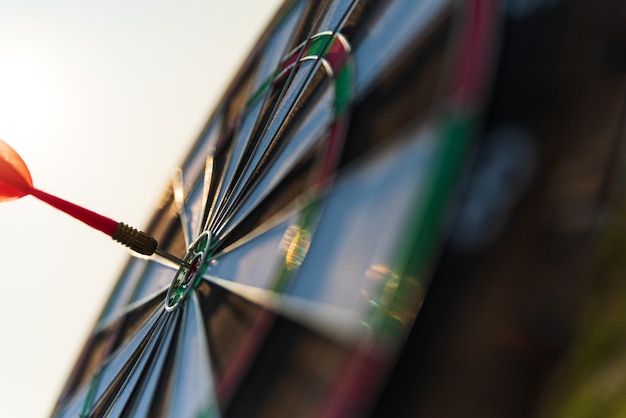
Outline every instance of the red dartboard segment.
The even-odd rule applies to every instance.
[[[459,49],[458,65],[454,74],[450,91],[451,100],[459,107],[472,108],[481,100],[484,95],[491,63],[491,57],[494,47],[493,42],[496,23],[495,12],[497,7],[493,2],[476,0],[470,3],[472,7],[468,7],[468,17],[464,24],[464,32],[468,35],[463,37]]]
[[[340,33],[322,33],[314,36],[308,41],[301,44],[290,52],[288,56],[283,61],[278,71],[273,80],[274,82],[280,80],[289,73],[290,69],[299,62],[307,59],[318,58],[323,59],[329,66],[335,74],[341,71],[346,64],[350,55],[350,48],[346,39]],[[252,95],[253,99],[257,97],[267,89],[271,83],[269,81],[264,83],[257,93]]]
[[[325,46],[325,51],[320,55],[328,62],[335,73],[341,70],[349,57],[350,48],[348,43],[341,34],[324,34],[315,40],[320,44]],[[313,43],[307,55],[311,54],[314,44]]]

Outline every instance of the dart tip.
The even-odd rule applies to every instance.
[[[191,264],[185,262],[184,260],[177,257],[165,251],[158,248],[156,249],[155,249],[154,253],[174,263],[186,268],[191,268]]]

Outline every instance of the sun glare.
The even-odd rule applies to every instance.
[[[44,70],[33,60],[26,56],[10,51],[0,51],[0,138],[20,149],[32,148],[42,137],[44,132],[49,129],[54,122],[54,104],[52,100],[54,96],[51,92],[52,86]]]

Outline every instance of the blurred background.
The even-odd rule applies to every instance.
[[[0,137],[15,148],[29,166],[36,187],[136,227],[144,227],[169,180],[170,170],[180,164],[225,88],[282,0],[187,1],[183,2],[142,0],[97,2],[26,0],[0,0]],[[4,416],[19,417],[47,416],[129,253],[111,239],[30,197],[0,205],[0,278],[4,292],[0,306],[0,403]]]

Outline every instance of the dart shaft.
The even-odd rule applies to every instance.
[[[192,266],[187,263],[186,263],[181,259],[173,255],[158,248],[155,250],[155,254],[156,254],[178,265],[180,265],[186,267],[190,267]]]
[[[35,188],[33,188],[28,192],[33,196],[79,220],[92,227],[112,237],[118,227],[118,223],[114,220],[96,213],[87,209],[65,200],[42,191]]]
[[[123,223],[104,216],[65,200],[32,187],[30,194],[42,201],[60,210],[94,228],[108,235],[115,240],[128,247],[135,252],[145,255],[151,255],[155,253],[164,258],[178,265],[187,265],[183,260],[169,253],[157,248],[158,243],[153,237],[146,233]]]

